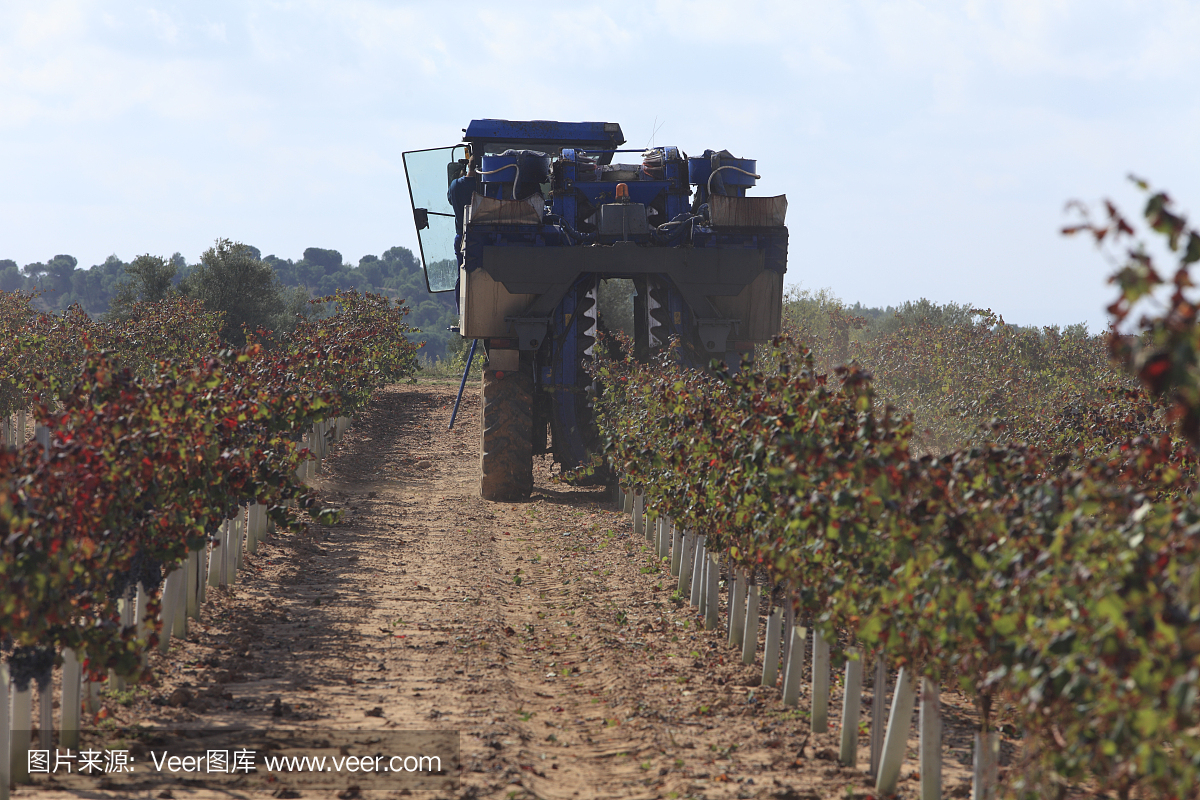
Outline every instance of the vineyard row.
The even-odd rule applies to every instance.
[[[0,294],[0,326],[13,335],[0,344],[0,410],[6,420],[15,410],[32,406],[38,436],[0,448],[0,637],[11,648],[0,676],[0,701],[7,700],[12,681],[14,720],[0,719],[0,736],[29,729],[27,694],[32,681],[42,688],[42,737],[49,736],[49,680],[56,663],[66,666],[64,720],[71,722],[81,706],[80,686],[108,679],[116,689],[142,673],[148,648],[161,647],[195,615],[206,586],[232,582],[245,545],[253,549],[269,525],[300,531],[305,516],[329,523],[336,515],[319,507],[315,492],[303,482],[311,465],[377,387],[414,375],[417,348],[407,340],[406,310],[381,297],[344,292],[330,299],[337,311],[324,319],[303,322],[284,339],[257,332],[243,350],[221,350],[213,332],[217,321],[186,300],[149,304],[127,323],[96,323],[79,313],[53,317],[32,313],[25,297]],[[1,748],[0,795],[7,792],[6,770],[20,778],[24,760],[3,763],[25,751],[16,740]]]
[[[935,703],[937,687],[951,684],[973,700],[981,718],[981,771],[994,773],[994,730],[1001,711],[1023,733],[1026,761],[1008,786],[1022,796],[1052,796],[1085,782],[1126,793],[1143,786],[1163,797],[1190,797],[1200,785],[1200,568],[1200,517],[1190,500],[1191,450],[1170,437],[1123,439],[1124,425],[1111,426],[1112,447],[1054,451],[1017,443],[989,441],[938,457],[911,455],[912,418],[877,406],[868,374],[846,369],[828,379],[814,371],[811,357],[781,340],[771,358],[776,369],[707,374],[682,369],[667,359],[646,367],[624,357],[601,362],[596,409],[608,460],[629,492],[651,498],[658,518],[672,521],[671,562],[715,627],[718,557],[727,559],[732,580],[730,608],[745,620],[758,601],[749,581],[780,587],[789,628],[782,643],[794,653],[806,630],[813,631],[815,697],[827,696],[829,645],[849,640],[848,665],[869,654],[900,669],[892,716],[903,728],[876,738],[872,761],[880,791],[893,789],[907,732],[915,685],[921,684],[923,701]],[[1096,414],[1132,421],[1150,401],[1135,391],[1120,393]],[[784,700],[795,697],[798,675],[784,678]],[[1089,420],[1044,420],[1065,430]],[[847,673],[847,685],[861,681],[861,672]],[[768,642],[778,642],[781,631],[769,629]],[[922,780],[937,780],[922,764]],[[826,714],[817,706],[813,724]]]

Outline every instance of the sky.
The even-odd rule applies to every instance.
[[[338,249],[349,262],[398,244],[417,249],[400,153],[455,143],[471,118],[595,120],[621,123],[630,146],[675,145],[690,153],[722,148],[758,162],[759,194],[787,194],[790,237],[788,283],[873,307],[922,298],[993,308],[1011,323],[1106,326],[1111,264],[1087,240],[1061,237],[1066,201],[1112,198],[1134,215],[1144,199],[1125,177],[1132,172],[1169,191],[1184,211],[1200,207],[1200,3],[1163,0],[1040,0],[921,2],[917,0],[551,3],[215,0],[171,3],[4,0],[0,5],[0,256],[24,264],[67,252],[87,266],[117,256],[182,253],[192,262],[220,236],[296,259],[307,246]]]

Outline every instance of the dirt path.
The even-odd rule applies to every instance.
[[[344,509],[343,523],[302,536],[277,535],[253,557],[232,592],[215,591],[189,641],[157,660],[158,684],[107,706],[112,719],[160,728],[231,726],[460,731],[463,777],[454,798],[839,798],[872,796],[866,776],[866,738],[860,739],[860,769],[838,767],[836,732],[809,737],[805,697],[798,710],[783,707],[777,689],[757,686],[762,664],[744,668],[721,632],[698,631],[696,613],[670,601],[674,582],[601,489],[571,487],[553,482],[549,461],[536,465],[534,498],[526,504],[492,504],[477,497],[478,396],[469,391],[453,432],[445,429],[456,385],[427,383],[382,391],[332,454],[316,484],[329,502]],[[954,708],[948,708],[946,787],[949,797],[961,795],[970,750]],[[904,766],[901,797],[916,797],[915,759]],[[841,702],[836,676],[831,718]],[[300,787],[299,796],[332,796]]]

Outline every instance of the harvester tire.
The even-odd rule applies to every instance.
[[[524,370],[501,371],[484,368],[482,380],[483,406],[481,428],[481,496],[487,501],[518,501],[528,499],[532,491],[532,439],[533,429],[532,410],[533,388],[532,376]]]

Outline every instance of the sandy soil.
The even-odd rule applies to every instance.
[[[232,590],[211,590],[201,623],[166,656],[154,655],[154,680],[104,704],[105,725],[140,724],[162,731],[221,727],[460,731],[462,782],[456,790],[415,795],[462,798],[871,798],[864,725],[856,770],[837,765],[840,680],[835,669],[829,734],[809,735],[807,687],[797,710],[783,706],[778,688],[758,686],[762,662],[745,668],[721,631],[704,632],[693,609],[670,602],[674,581],[602,489],[557,484],[550,461],[537,462],[534,497],[525,504],[490,504],[477,497],[478,386],[467,394],[454,431],[445,430],[456,385],[428,382],[383,390],[333,452],[315,483],[327,501],[345,511],[341,524],[300,535],[277,534],[252,557]],[[944,788],[948,797],[968,797],[971,715],[959,696],[946,693]],[[36,787],[19,789],[14,796],[200,796],[204,786],[184,783],[165,793],[96,782],[86,793],[40,779]],[[356,797],[360,789],[313,789],[300,779],[270,793],[283,797]],[[916,724],[899,796],[917,797]],[[260,790],[248,787],[217,791],[221,797],[257,795]],[[872,692],[864,690],[864,716],[869,716]]]

